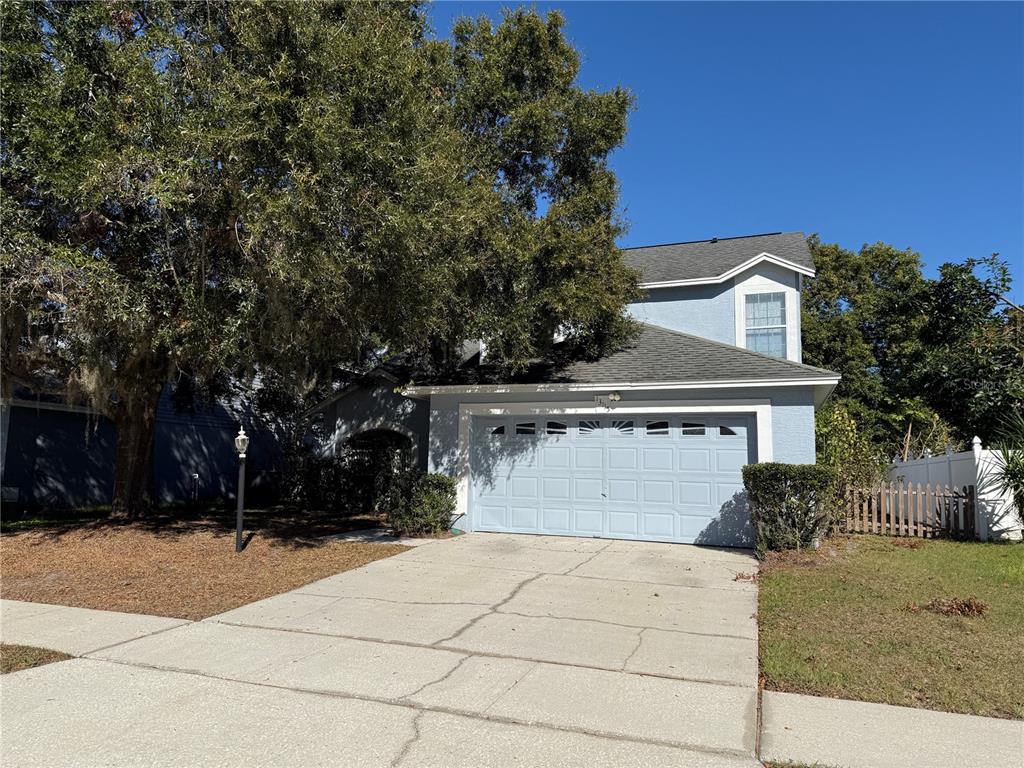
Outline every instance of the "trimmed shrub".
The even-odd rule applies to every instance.
[[[742,473],[756,531],[756,548],[759,556],[770,550],[798,549],[813,546],[831,531],[837,508],[838,475],[833,468],[820,465],[804,465],[777,463],[762,463],[743,466]]]
[[[306,448],[291,461],[291,470],[286,477],[284,498],[312,510],[326,510],[347,514],[371,514],[383,512],[395,486],[400,485],[408,471],[408,459],[403,451],[391,448],[371,449],[344,447],[333,456],[320,456]]]
[[[456,503],[456,486],[453,478],[440,474],[413,472],[406,472],[393,484],[388,496],[386,512],[387,521],[397,535],[416,536],[436,536],[450,530]]]

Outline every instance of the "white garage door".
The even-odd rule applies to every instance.
[[[474,418],[472,431],[470,509],[476,530],[671,541],[729,546],[751,546],[752,532],[739,470],[755,456],[753,418],[742,416],[617,415],[606,417],[523,416],[500,418]]]

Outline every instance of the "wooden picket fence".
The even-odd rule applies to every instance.
[[[847,500],[846,531],[854,533],[873,533],[892,536],[905,536],[927,538],[944,537],[968,539],[977,539],[975,512],[976,499],[974,486],[956,487],[889,483],[867,491],[852,491]]]

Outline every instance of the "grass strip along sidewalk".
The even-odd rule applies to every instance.
[[[1024,676],[1019,672],[1024,645],[1024,544],[895,539],[864,535],[831,539],[820,550],[772,554],[764,562],[760,577],[759,618],[761,671],[766,689],[1005,718],[1024,718]]]
[[[5,674],[72,658],[66,654],[60,652],[28,646],[8,644],[0,644],[0,674]]]

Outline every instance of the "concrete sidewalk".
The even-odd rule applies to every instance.
[[[0,642],[44,648],[76,656],[172,629],[191,623],[187,620],[9,600],[0,600]]]
[[[789,761],[840,768],[949,768],[953,767],[1020,768],[1024,763],[1024,722],[940,712],[921,709],[764,691],[762,695],[761,759],[784,764]]]

